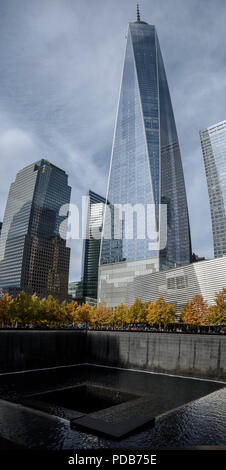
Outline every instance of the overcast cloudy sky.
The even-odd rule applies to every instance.
[[[9,187],[18,170],[44,156],[65,170],[69,175],[69,183],[72,187],[72,202],[80,205],[82,195],[91,189],[105,196],[114,124],[125,45],[125,35],[128,22],[136,19],[136,1],[130,0],[0,0],[0,153],[1,159],[0,208],[0,221],[3,217]],[[199,137],[199,130],[226,118],[226,71],[225,48],[226,0],[140,0],[141,17],[151,24],[156,25],[165,64],[178,131],[186,183],[190,217],[193,251],[208,257],[213,257],[210,211],[206,182]],[[72,249],[70,280],[79,280],[81,260],[81,241],[69,242]]]

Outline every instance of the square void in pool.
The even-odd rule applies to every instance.
[[[82,413],[88,414],[126,402],[140,397],[133,394],[98,386],[86,384],[75,386],[62,389],[30,396],[35,408],[35,401],[43,402],[54,407],[60,407],[76,411]]]

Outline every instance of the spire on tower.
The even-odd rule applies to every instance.
[[[137,22],[140,22],[140,17],[139,4],[137,4]]]

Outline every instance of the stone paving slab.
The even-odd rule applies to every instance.
[[[28,397],[28,398],[21,399],[20,402],[22,405],[27,406],[30,408],[39,410],[53,415],[62,417],[69,420],[75,418],[79,418],[85,415],[84,413],[83,413],[62,407],[58,406],[56,409],[56,407],[42,401],[41,401],[34,399]]]
[[[137,416],[122,422],[116,424],[110,423],[100,419],[94,418],[91,415],[80,418],[71,420],[70,424],[72,429],[74,428],[85,432],[89,432],[104,436],[113,439],[119,440],[124,438],[136,432],[143,430],[147,427],[153,427],[155,422],[155,418],[148,416]]]

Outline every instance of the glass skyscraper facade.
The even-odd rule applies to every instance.
[[[69,282],[68,287],[68,294],[73,298],[71,299],[82,301],[83,297],[82,282],[80,281],[71,281],[73,282]]]
[[[71,188],[68,184],[68,175],[63,171],[43,158],[19,171],[14,182],[11,184],[4,216],[0,245],[0,287],[14,295],[22,289],[29,293],[36,292],[39,296],[53,295],[60,298],[67,298],[70,250],[66,245],[66,238],[67,224],[63,223],[68,216],[60,216],[60,210],[63,205],[70,202]]]
[[[82,271],[82,282],[83,298],[97,299],[98,279],[98,271],[100,251],[101,236],[103,225],[103,218],[105,203],[105,198],[90,190],[88,191],[87,199],[86,228],[85,226],[86,237],[83,242]]]
[[[207,181],[210,203],[213,235],[214,249],[214,256],[217,258],[226,255],[226,121],[223,121],[200,131],[200,136],[203,155]]]
[[[115,206],[119,204],[123,205],[130,204],[134,207],[138,205],[142,206],[146,212],[147,205],[153,205],[151,224],[158,236],[158,247],[154,249],[146,232],[144,237],[138,237],[137,233],[139,228],[133,213],[131,212],[133,233],[132,237],[127,237],[125,227],[127,222],[123,213],[120,222],[121,237],[115,238],[111,226],[111,239],[105,239],[109,224],[113,225],[105,215],[100,260],[100,265],[154,258],[158,260],[155,266],[157,270],[167,269],[171,267],[185,265],[191,263],[191,243],[188,210],[183,170],[178,139],[168,85],[158,39],[155,27],[144,22],[139,20],[129,24],[127,35],[127,41],[112,151],[107,194],[107,198],[114,214],[113,218],[117,217]],[[166,243],[161,242],[162,232],[161,224],[163,207],[167,211]]]

